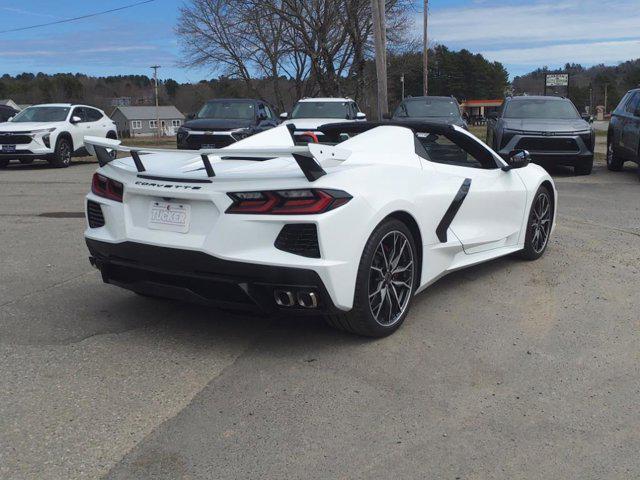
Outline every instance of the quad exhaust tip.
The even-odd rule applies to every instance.
[[[295,303],[295,299],[293,294],[291,291],[283,290],[275,290],[274,293],[275,301],[278,306],[285,307],[292,307]]]
[[[318,304],[318,300],[317,296],[314,292],[308,291],[302,291],[298,293],[297,297],[298,301],[298,305],[302,307],[311,309],[313,308],[317,308]]]
[[[274,297],[276,304],[280,307],[291,308],[289,307],[299,306],[306,309],[312,309],[317,308],[319,304],[318,299],[318,295],[312,291],[302,291],[294,292],[290,290],[280,289],[276,289],[274,292]]]

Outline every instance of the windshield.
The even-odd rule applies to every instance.
[[[460,112],[458,106],[452,99],[428,99],[412,100],[406,101],[401,104],[395,112],[395,116],[400,117],[415,117],[419,118],[432,117],[460,117]]]
[[[347,119],[349,118],[348,111],[348,106],[347,102],[299,102],[295,106],[291,115],[291,119],[300,118],[324,118]]]
[[[558,100],[533,99],[529,100],[521,100],[509,102],[505,110],[504,118],[525,119],[562,119],[571,120],[580,118],[576,109],[571,102]]]
[[[69,107],[29,107],[16,115],[10,122],[55,122],[65,121],[70,109]]]
[[[198,113],[197,118],[204,119],[232,119],[253,120],[255,116],[255,110],[253,102],[229,102],[215,101],[206,103]]]

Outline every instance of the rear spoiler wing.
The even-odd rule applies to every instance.
[[[89,136],[84,138],[84,144],[90,154],[95,154],[100,166],[104,167],[117,158],[112,152],[130,153],[139,174],[145,172],[146,168],[141,158],[141,154],[150,154],[159,153],[168,154],[191,155],[201,158],[206,172],[209,178],[215,177],[215,172],[209,156],[218,157],[222,160],[270,160],[281,157],[292,156],[309,182],[312,182],[327,174],[320,163],[327,160],[344,161],[351,155],[351,151],[326,145],[310,144],[303,146],[283,147],[239,148],[227,149],[180,150],[130,147],[122,145],[120,140]]]

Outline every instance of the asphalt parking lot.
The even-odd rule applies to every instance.
[[[640,184],[634,168],[611,174],[600,161],[590,177],[574,177],[569,169],[553,171],[560,197],[559,223],[546,256],[531,264],[510,257],[447,276],[418,297],[403,328],[389,338],[373,341],[336,332],[314,318],[270,319],[243,317],[174,302],[146,299],[105,284],[89,265],[83,239],[83,201],[95,164],[86,159],[60,171],[41,165],[11,167],[0,174],[0,478],[13,479],[257,479],[331,478],[544,479],[640,479],[640,313]]]

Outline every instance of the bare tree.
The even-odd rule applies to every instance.
[[[184,65],[208,66],[215,72],[241,79],[252,93],[260,97],[264,97],[264,82],[257,83],[255,79],[268,79],[279,107],[283,108],[286,102],[281,90],[281,77],[294,84],[296,98],[318,94],[327,96],[351,94],[358,98],[364,92],[366,61],[372,57],[372,16],[370,0],[191,0],[182,8],[177,30],[185,55]],[[406,0],[386,0],[387,10],[393,21],[389,22],[390,40],[401,39],[405,24],[403,17],[410,2]]]

